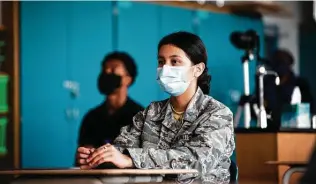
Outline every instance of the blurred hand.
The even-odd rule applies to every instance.
[[[129,168],[133,167],[133,163],[131,158],[128,156],[123,154],[119,151],[112,145],[111,144],[107,144],[102,146],[97,149],[88,157],[87,162],[88,162],[90,167],[96,167],[101,164],[104,163],[108,162],[112,163],[119,168]]]
[[[81,147],[80,146],[77,150],[77,162],[79,165],[81,169],[90,169],[93,167],[90,167],[87,161],[87,159],[89,156],[90,155],[94,152],[95,148]]]

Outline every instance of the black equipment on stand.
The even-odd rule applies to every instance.
[[[250,128],[251,117],[250,102],[250,94],[249,73],[249,62],[255,59],[255,56],[258,60],[259,56],[259,37],[255,31],[253,30],[248,30],[245,32],[241,32],[237,31],[232,33],[230,36],[230,40],[233,45],[237,48],[240,49],[245,50],[245,54],[242,56],[241,60],[243,67],[244,89],[244,93],[241,97],[239,101],[239,103],[237,111],[235,115],[234,122],[235,127],[237,127],[239,123],[242,113],[243,111],[244,113],[244,128]]]
[[[244,89],[244,94],[240,97],[238,108],[234,120],[234,126],[237,127],[241,118],[242,112],[244,113],[244,128],[250,128],[251,118],[251,106],[250,106],[252,98],[250,94],[249,73],[249,62],[253,61],[253,60],[265,62],[260,56],[259,51],[260,53],[260,40],[258,34],[253,30],[248,30],[244,32],[234,31],[230,36],[230,41],[236,48],[244,50],[245,54],[242,56],[241,60],[243,67]],[[279,78],[275,71],[269,71],[262,65],[258,67],[256,72],[259,76],[259,109],[254,103],[254,108],[258,121],[257,126],[261,128],[267,128],[267,116],[264,105],[264,79],[263,81],[265,75],[276,75],[276,80],[277,86],[279,82]]]

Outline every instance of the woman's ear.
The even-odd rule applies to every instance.
[[[194,77],[198,78],[201,74],[202,75],[203,72],[205,68],[205,64],[201,62],[201,63],[198,64],[194,67],[196,68],[195,72]]]

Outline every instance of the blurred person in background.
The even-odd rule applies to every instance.
[[[292,98],[296,87],[298,87],[300,93],[301,99],[301,103],[310,103],[310,112],[313,113],[314,111],[313,97],[308,82],[304,78],[295,75],[292,68],[294,63],[294,59],[291,53],[287,51],[282,49],[278,49],[272,53],[271,57],[267,64],[271,70],[275,71],[279,76],[280,80],[280,84],[277,86],[275,83],[275,76],[267,75],[264,79],[264,101],[267,112],[271,114],[272,118],[268,123],[268,128],[275,129],[279,129],[281,121],[282,109],[284,105],[291,104]],[[258,91],[258,85],[256,94],[259,96]],[[258,83],[258,77],[256,83]]]
[[[97,80],[97,86],[100,93],[105,96],[105,100],[99,105],[91,110],[84,116],[80,129],[78,143],[79,147],[81,146],[93,148],[97,148],[107,143],[112,143],[119,133],[121,128],[127,125],[131,125],[133,121],[133,116],[144,108],[128,96],[128,89],[135,81],[137,74],[137,68],[133,58],[125,52],[112,52],[105,56],[101,65],[101,70]]]

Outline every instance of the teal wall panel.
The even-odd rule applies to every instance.
[[[66,91],[62,88],[62,83],[65,79],[67,74],[66,67],[63,63],[66,63],[66,57],[67,53],[66,48],[66,7],[64,2],[21,2],[21,86],[21,112],[22,118],[21,129],[22,153],[22,168],[67,166],[72,156],[68,148],[68,130],[64,112],[66,103],[69,101]]]
[[[152,101],[157,100],[157,87],[156,78],[157,56],[157,46],[159,37],[158,32],[159,28],[158,27],[158,15],[159,7],[155,5],[147,3],[130,3],[130,7],[120,6],[119,5],[117,18],[118,22],[118,50],[123,51],[128,51],[135,60],[137,64],[139,74],[135,82],[130,89],[130,94],[132,98],[139,102],[144,106],[148,106]]]
[[[22,168],[45,167],[68,167],[72,166],[74,159],[78,130],[82,116],[89,109],[101,102],[102,96],[97,92],[96,85],[96,77],[100,70],[100,63],[106,53],[112,50],[111,41],[111,2],[22,2],[21,5],[21,66],[22,100],[21,104],[22,118]],[[63,85],[66,80],[74,81],[80,84],[79,96],[75,99],[71,98],[69,90],[65,89]],[[79,117],[71,116],[66,115],[67,110],[79,110]]]
[[[73,110],[74,114],[78,112],[67,120],[70,125],[69,132],[69,150],[71,150],[71,155],[74,157],[77,146],[77,139],[80,125],[83,117],[90,109],[103,102],[104,98],[97,89],[97,77],[101,70],[101,63],[106,53],[113,51],[112,41],[111,43],[112,35],[112,3],[108,1],[101,1],[97,2],[79,2],[71,3],[67,10],[68,14],[67,21],[67,60],[66,64],[67,68],[67,79],[75,82],[79,84],[79,95],[71,98],[71,102],[67,104],[66,109]]]

